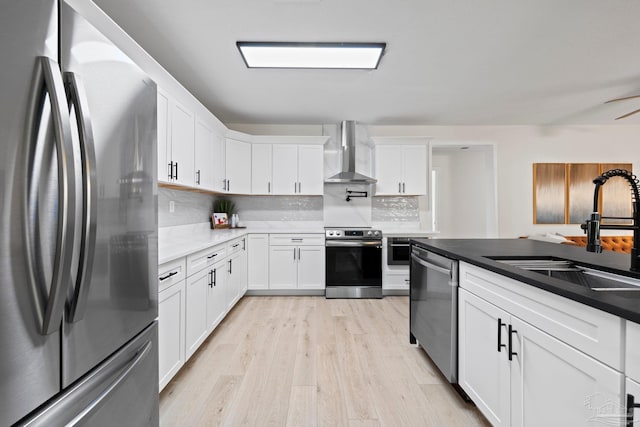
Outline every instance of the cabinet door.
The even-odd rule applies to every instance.
[[[273,144],[273,194],[282,195],[293,194],[297,194],[298,161],[297,145],[285,144]]]
[[[234,194],[250,194],[251,190],[251,144],[244,142],[231,139],[227,139],[226,144],[226,165],[227,191]]]
[[[640,383],[634,381],[629,378],[626,378],[625,385],[626,396],[625,403],[625,409],[623,413],[626,415],[630,415],[627,412],[628,407],[626,405],[632,402],[629,400],[632,399],[634,404],[640,404]],[[627,422],[634,426],[638,425],[640,418],[640,408],[633,408],[631,415],[633,416],[626,420]]]
[[[205,269],[187,278],[186,289],[186,332],[185,336],[186,344],[186,359],[188,360],[208,335],[207,320],[207,296],[210,277],[209,273],[210,269]]]
[[[458,366],[459,384],[493,426],[509,426],[511,422],[510,405],[510,369],[507,351],[507,328],[510,318],[509,314],[484,300],[479,298],[463,289],[459,289],[459,297],[458,314],[459,318],[458,339],[459,352]],[[498,335],[503,345],[498,353]]]
[[[169,108],[169,99],[168,94],[158,88],[157,95],[157,155],[158,163],[157,167],[158,173],[158,180],[162,182],[167,182],[171,181],[169,168],[170,148],[170,131]]]
[[[269,234],[250,234],[248,238],[248,289],[255,290],[263,290],[269,288]]]
[[[561,341],[556,339],[516,317],[512,317],[511,323],[514,330],[514,346],[517,353],[511,364],[512,414],[512,426],[583,426],[591,422],[595,424],[604,421],[613,414],[617,414],[624,405],[621,393],[624,379],[623,375]]]
[[[229,270],[229,282],[227,298],[227,308],[230,310],[238,301],[242,296],[246,287],[246,255],[245,251],[239,251],[230,257],[228,266]]]
[[[402,152],[402,164],[403,180],[402,193],[408,195],[423,195],[427,194],[427,160],[428,158],[426,145],[408,145],[403,147]]]
[[[190,186],[194,186],[195,182],[194,177],[194,132],[195,127],[194,114],[185,107],[176,102],[171,102],[171,160],[175,163],[174,176],[174,181],[179,184]]]
[[[323,195],[324,189],[324,169],[323,146],[315,145],[298,145],[298,193],[308,195]]]
[[[228,285],[228,278],[227,261],[224,260],[213,265],[211,269],[212,273],[212,279],[208,289],[207,302],[207,316],[208,332],[211,333],[224,317],[227,311],[226,297],[226,293]]]
[[[375,176],[377,180],[375,191],[376,195],[396,195],[401,193],[402,189],[402,155],[401,146],[395,145],[377,145],[375,155]]]
[[[159,293],[158,300],[158,335],[159,357],[159,390],[161,391],[185,363],[185,339],[184,335],[185,325],[185,281],[181,281]]]
[[[269,289],[295,289],[297,286],[297,256],[296,252],[297,248],[294,246],[271,246],[269,252]]]
[[[300,246],[298,249],[298,289],[325,289],[325,246]]]
[[[213,136],[213,166],[212,177],[213,183],[212,190],[221,193],[226,191],[226,140],[223,135],[216,131]]]
[[[194,179],[196,187],[213,190],[214,185],[213,180],[213,161],[214,139],[214,132],[206,123],[199,119],[196,121],[195,138],[195,155],[194,157],[195,171]]]
[[[272,144],[253,144],[251,147],[251,151],[252,155],[251,162],[252,171],[251,176],[251,194],[271,194],[272,186]]]

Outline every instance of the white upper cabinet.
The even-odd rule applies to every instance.
[[[323,145],[298,145],[298,193],[306,195],[322,195],[324,190],[324,170]]]
[[[247,142],[241,141],[234,139],[227,138],[226,143],[226,191],[235,194],[251,194],[251,144]]]
[[[169,101],[168,94],[158,88],[157,93],[157,157],[158,161],[157,165],[158,175],[158,180],[162,182],[167,182],[171,181],[171,173],[169,161],[167,156],[170,151],[170,136],[169,105]]]
[[[298,178],[298,146],[290,144],[273,144],[273,194],[284,195],[297,194]]]
[[[214,138],[214,132],[211,127],[206,124],[201,118],[196,119],[195,138],[195,155],[194,159],[195,169],[195,174],[194,178],[196,187],[213,190],[214,189],[213,170]]]
[[[166,92],[158,89],[157,101],[158,141],[158,177],[160,181],[190,186],[195,186],[194,162],[195,117],[193,112],[178,102]]]
[[[212,157],[213,155],[212,168],[212,178],[213,184],[211,190],[218,192],[226,192],[226,139],[220,132],[214,132],[213,139],[213,150]]]
[[[272,163],[273,161],[272,144],[252,144],[251,151],[251,165],[252,169],[251,176],[251,193],[254,194],[263,195],[272,194]]]
[[[324,190],[324,174],[323,145],[273,144],[273,186],[272,193],[282,195],[298,194],[301,195],[322,195]]]
[[[375,176],[378,181],[376,185],[376,195],[427,195],[428,171],[428,140],[424,138],[373,138],[376,143],[375,164]],[[411,141],[411,144],[401,143]]]

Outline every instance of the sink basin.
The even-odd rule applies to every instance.
[[[583,266],[569,260],[548,257],[544,258],[517,258],[487,257],[496,261],[529,271],[531,271],[588,288],[594,291],[602,292],[613,291],[640,291],[640,279],[630,277],[607,272],[588,267]]]

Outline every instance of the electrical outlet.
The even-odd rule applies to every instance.
[[[174,213],[175,211],[175,201],[170,201],[169,204],[169,211],[170,213]]]

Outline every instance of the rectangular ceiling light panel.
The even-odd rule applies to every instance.
[[[237,46],[248,68],[291,68],[314,69],[376,69],[383,54],[386,44],[382,43],[295,43],[263,42],[237,42]]]

